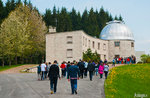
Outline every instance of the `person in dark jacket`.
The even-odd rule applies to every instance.
[[[88,69],[89,73],[90,81],[92,81],[93,73],[94,69],[95,71],[95,66],[92,62],[91,64],[91,61],[89,61],[87,69]]]
[[[75,65],[74,64],[72,61],[71,65],[68,70],[68,73],[67,78],[69,82],[70,80],[72,92],[73,95],[74,93],[77,94],[77,78],[78,80],[80,75],[79,72],[79,68]]]
[[[57,84],[58,76],[60,80],[59,67],[57,65],[57,61],[55,60],[53,64],[50,66],[49,73],[48,75],[50,80],[50,84],[51,94],[56,93],[57,88]]]
[[[83,79],[84,69],[84,62],[82,60],[78,65],[79,67],[81,79]]]

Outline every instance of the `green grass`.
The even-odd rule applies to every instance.
[[[106,98],[134,98],[134,95],[137,94],[146,94],[147,96],[147,98],[150,98],[150,64],[138,64],[136,65],[126,65],[113,68],[110,71],[110,73],[107,80],[105,82],[105,94]]]
[[[10,65],[12,66],[5,65],[4,67],[0,66],[0,71],[8,70],[9,69],[23,65],[25,64],[19,64],[17,65]]]

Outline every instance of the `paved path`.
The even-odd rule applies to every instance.
[[[70,82],[66,81],[68,80],[64,78],[58,81],[58,84],[57,93],[52,95],[50,94],[50,90],[49,85],[50,87],[49,80],[41,81],[37,81],[37,75],[34,73],[21,73],[19,74],[0,74],[0,98],[104,98],[104,79],[99,79],[99,76],[94,76],[94,77],[93,81],[89,81],[89,78],[86,78],[78,80],[78,94],[76,95],[71,95],[71,91]]]
[[[104,79],[99,79],[99,76],[95,76],[93,77],[93,81],[90,81],[88,77],[83,79],[78,80],[78,94],[76,95],[71,95],[71,91],[70,82],[68,82],[66,78],[64,78],[58,81],[58,84],[57,93],[52,95],[50,93],[50,84],[48,79],[44,81],[37,81],[37,74],[33,73],[19,73],[23,68],[27,67],[26,65],[21,67],[15,68],[2,72],[0,72],[4,74],[0,74],[0,98],[104,98]],[[32,66],[34,65],[30,65],[28,67]],[[112,68],[111,64],[110,67],[111,68]],[[121,65],[117,65],[115,66],[119,66]],[[8,73],[10,74],[5,74]]]

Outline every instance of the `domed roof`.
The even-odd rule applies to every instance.
[[[107,23],[105,24],[107,24],[103,29],[100,35],[100,39],[107,40],[134,40],[133,34],[129,29],[124,23],[120,21],[114,20],[115,21],[111,21]]]

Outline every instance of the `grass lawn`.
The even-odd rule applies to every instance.
[[[110,71],[110,73],[107,80],[105,82],[105,94],[106,98],[134,98],[135,94],[144,94],[148,96],[146,98],[150,98],[150,64],[138,64],[136,65],[126,65],[113,68]],[[142,97],[144,98],[146,97]]]
[[[5,65],[4,67],[0,66],[0,71],[2,71],[16,67],[23,65],[25,64],[19,64],[17,65],[10,65],[12,66]]]

